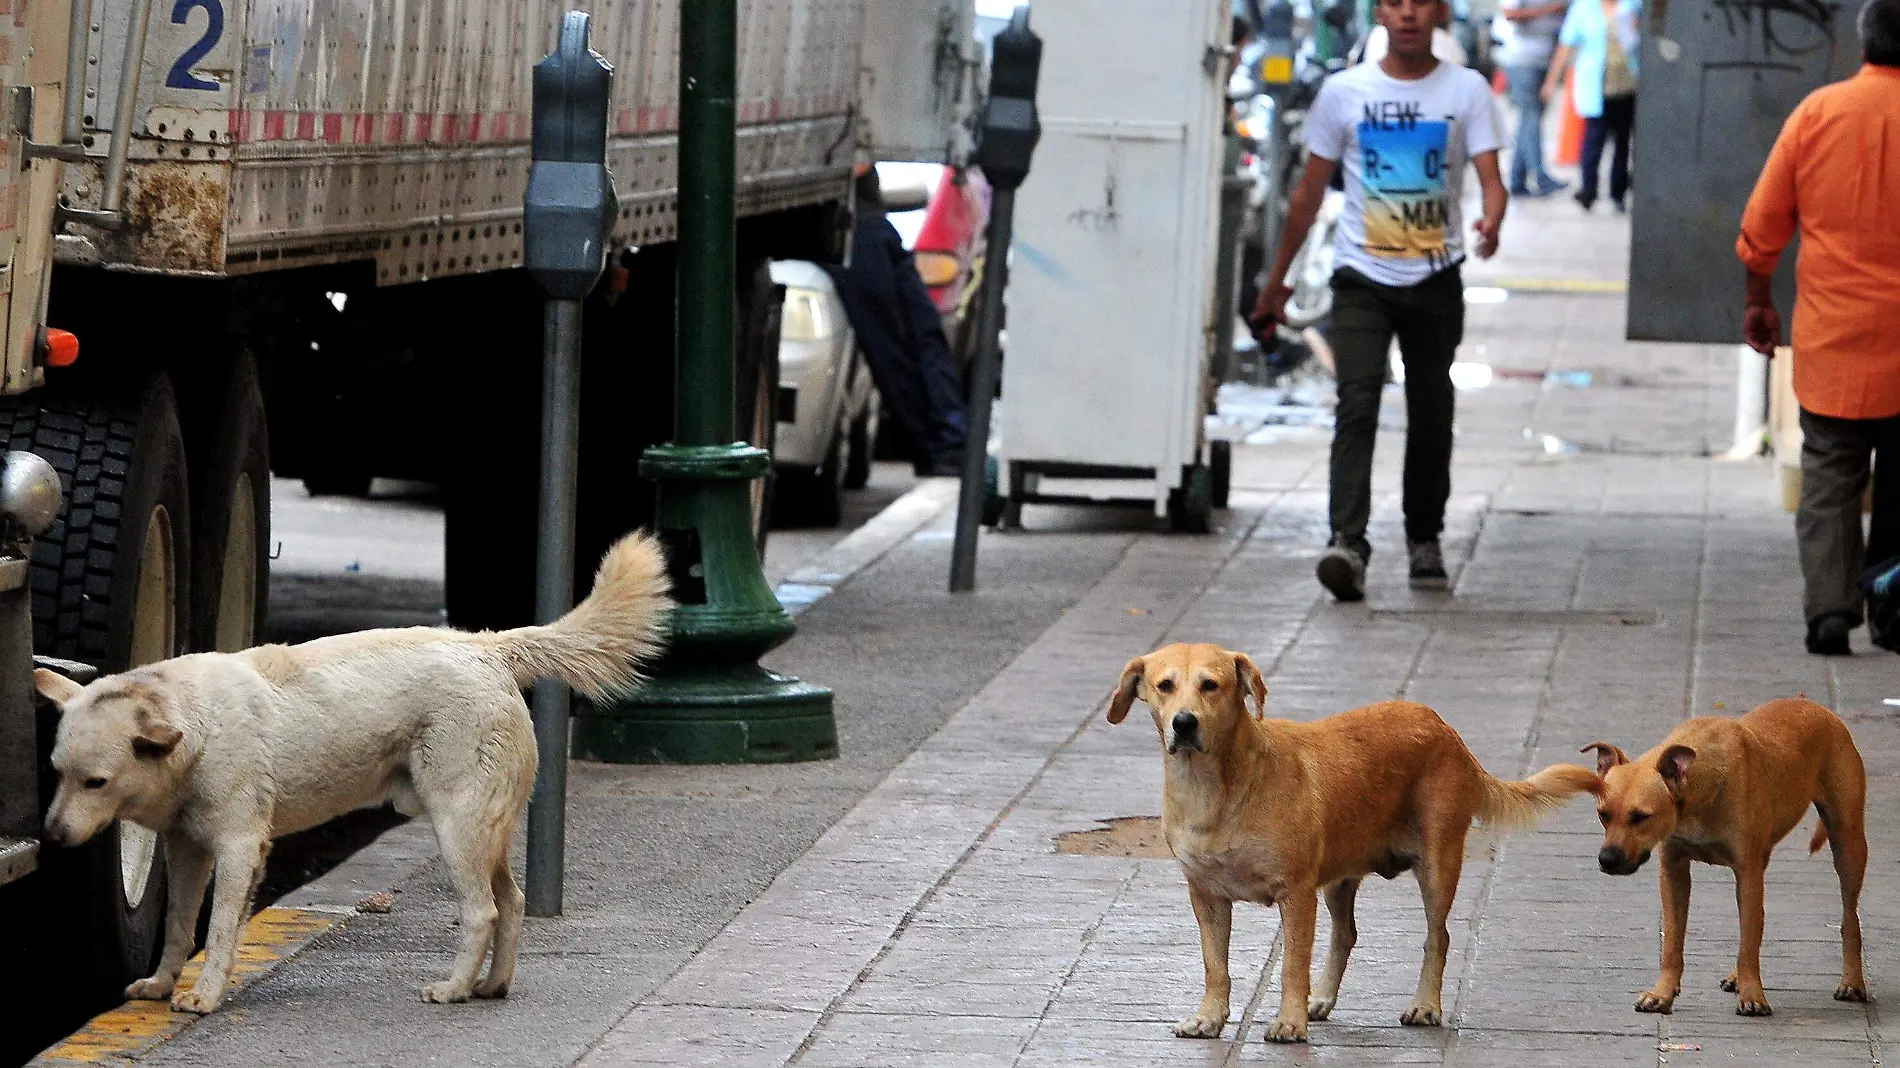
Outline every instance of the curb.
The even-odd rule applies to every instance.
[[[955,478],[927,478],[853,532],[829,548],[818,561],[786,577],[774,591],[786,611],[795,618],[915,534],[956,501],[961,483]]]

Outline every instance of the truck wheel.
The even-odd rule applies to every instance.
[[[0,426],[11,448],[35,451],[54,465],[66,490],[59,519],[34,545],[31,577],[36,651],[90,663],[108,674],[181,654],[189,631],[190,517],[186,460],[176,405],[170,383],[160,375],[135,403],[27,396],[0,408]],[[102,999],[118,1000],[126,983],[150,973],[161,947],[167,882],[162,841],[144,829],[122,823],[79,850],[55,851],[46,857],[47,897],[60,930],[76,946],[87,988]]]
[[[246,353],[235,360],[219,406],[217,423],[199,429],[207,439],[193,468],[192,650],[234,652],[255,645],[265,632],[268,589],[270,511],[269,432],[255,361]]]

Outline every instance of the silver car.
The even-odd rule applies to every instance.
[[[833,527],[841,521],[844,490],[861,488],[868,481],[879,412],[878,398],[833,281],[823,268],[808,261],[773,261],[771,278],[786,287],[780,335],[778,414],[774,452],[775,479],[773,509],[780,522]]]

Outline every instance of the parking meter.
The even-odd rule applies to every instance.
[[[988,444],[992,404],[999,376],[999,339],[1015,194],[1027,176],[1040,131],[1035,101],[1042,47],[1041,39],[1028,29],[1029,8],[1018,8],[1008,27],[993,38],[991,88],[980,123],[973,161],[982,168],[993,192],[985,250],[981,292],[978,303],[977,352],[970,370],[965,452],[949,587],[955,593],[974,589],[976,541],[988,488]]]
[[[1042,48],[1041,39],[1028,29],[1028,8],[1019,8],[1006,28],[993,38],[991,86],[978,129],[978,138],[973,158],[993,188],[1013,191],[1025,180],[1040,131],[1035,99]]]
[[[589,14],[573,11],[563,17],[556,51],[533,68],[532,162],[524,207],[524,253],[527,269],[547,293],[543,358],[542,419],[543,453],[538,518],[535,622],[547,624],[565,614],[573,605],[582,322],[582,301],[600,279],[618,203],[606,160],[607,119],[613,68],[588,48]],[[540,761],[529,811],[527,851],[527,909],[530,915],[553,916],[561,911],[564,858],[565,783],[569,749],[570,692],[557,681],[537,682],[531,706]]]
[[[532,74],[532,161],[525,203],[523,231],[525,266],[552,298],[577,300],[586,296],[602,274],[607,243],[618,209],[617,196],[605,162],[608,109],[613,67],[588,47],[589,14],[575,10],[564,15],[556,51],[535,64]]]

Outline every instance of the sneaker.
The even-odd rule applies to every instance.
[[[1554,178],[1547,178],[1541,185],[1538,195],[1545,196],[1553,195],[1569,188],[1569,182]]]
[[[1612,204],[1614,211],[1618,214],[1627,214],[1626,201],[1622,199],[1612,198]]]
[[[1439,589],[1448,588],[1449,581],[1441,547],[1437,539],[1409,543],[1410,563],[1410,583],[1415,587]]]
[[[1847,619],[1840,616],[1828,616],[1810,623],[1806,640],[1807,651],[1812,654],[1826,656],[1844,656],[1851,655],[1849,640],[1852,623]]]
[[[1316,574],[1319,582],[1341,602],[1354,602],[1362,600],[1365,594],[1366,560],[1362,555],[1336,538],[1316,564]]]

